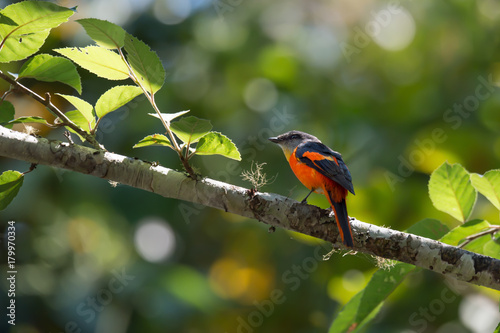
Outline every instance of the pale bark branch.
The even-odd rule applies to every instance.
[[[162,196],[191,202],[219,209],[246,217],[256,219],[271,226],[284,228],[319,238],[332,243],[338,247],[342,247],[337,227],[328,211],[317,207],[301,203],[277,194],[262,193],[210,179],[194,180],[179,172],[132,158],[87,147],[39,138],[10,130],[0,126],[0,156],[66,169],[81,173],[88,174],[158,194]],[[463,281],[500,290],[500,260],[471,252],[422,237],[373,225],[356,220],[352,220],[355,250],[361,252],[408,263],[426,269]]]

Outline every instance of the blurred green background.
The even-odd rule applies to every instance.
[[[266,163],[263,171],[275,180],[260,190],[302,199],[308,191],[294,177],[278,147],[268,142],[267,138],[295,128],[313,134],[342,154],[351,171],[357,196],[348,197],[349,214],[363,221],[402,231],[423,218],[437,218],[453,228],[457,221],[433,208],[426,190],[430,172],[445,161],[462,163],[471,172],[483,173],[500,165],[500,91],[494,82],[500,81],[500,3],[494,0],[392,1],[365,0],[355,1],[144,0],[62,1],[57,4],[79,9],[70,22],[55,29],[41,51],[50,53],[56,47],[89,45],[91,41],[75,18],[97,17],[117,23],[152,47],[159,55],[168,74],[164,87],[157,95],[157,104],[164,113],[191,109],[191,115],[211,120],[215,130],[226,134],[239,147],[243,160],[237,163],[222,157],[194,157],[193,164],[203,175],[249,188],[240,175],[255,162]],[[219,211],[161,197],[85,175],[40,166],[27,177],[18,197],[0,214],[2,231],[10,220],[16,221],[17,268],[16,327],[9,326],[4,316],[0,322],[0,332],[325,332],[338,309],[365,285],[376,268],[376,260],[361,253],[353,255],[334,254],[328,262],[320,258],[331,249],[327,243],[282,230],[270,234],[266,225]],[[489,332],[499,322],[498,292],[449,281],[434,273],[420,272],[412,275],[392,294],[367,332]],[[148,134],[163,132],[160,122],[146,114],[152,111],[145,98],[139,98],[106,118],[97,135],[109,151],[159,162],[168,168],[182,168],[173,151],[158,147],[131,149],[134,144]],[[81,68],[84,99],[94,104],[100,95],[117,83],[100,79]],[[47,115],[43,108],[24,96],[10,96],[18,115]],[[498,224],[498,212],[481,197],[472,216]],[[77,94],[64,85],[24,81],[32,90]],[[1,158],[1,170],[27,171],[29,164]],[[41,130],[38,134],[63,141],[62,131]],[[315,193],[308,203],[327,208],[327,200]],[[1,67],[14,73],[20,68],[21,62]],[[1,254],[2,274],[6,271],[6,255]],[[7,307],[7,297],[1,296],[0,306]],[[8,283],[2,278],[2,296]],[[55,98],[62,108],[70,107]],[[0,81],[2,91],[9,87]],[[11,2],[0,1],[2,8]]]

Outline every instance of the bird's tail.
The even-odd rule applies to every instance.
[[[344,245],[349,247],[353,247],[353,237],[346,206],[345,197],[339,196],[338,193],[333,193],[336,191],[327,191],[329,198],[330,203],[335,215],[336,222]]]

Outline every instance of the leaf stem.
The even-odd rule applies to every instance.
[[[139,86],[155,111],[158,115],[158,116],[166,130],[174,149],[177,153],[182,163],[185,170],[191,178],[196,179],[196,175],[194,171],[188,162],[187,153],[185,157],[173,133],[170,128],[170,123],[162,117],[161,112],[157,106],[155,101],[154,94],[149,92],[141,83],[133,71],[130,65],[126,59],[121,48],[117,48],[120,56],[126,65],[129,71],[129,76],[137,86]]]

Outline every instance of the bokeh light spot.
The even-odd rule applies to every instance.
[[[354,292],[356,292],[360,290],[365,284],[366,283],[364,274],[361,271],[357,270],[350,270],[346,272],[345,272],[342,278],[342,283],[344,288],[349,291]]]
[[[216,18],[204,18],[197,20],[194,26],[194,33],[198,44],[207,50],[214,51],[227,51],[238,47],[246,41],[248,32],[243,26],[235,25],[230,25]]]
[[[460,320],[461,320],[463,324],[473,332],[493,332],[500,319],[500,314],[498,311],[498,305],[486,296],[478,294],[472,294],[464,297],[464,298],[460,304],[459,311]]]
[[[276,104],[278,97],[278,93],[274,83],[264,78],[258,78],[249,82],[246,87],[244,93],[244,99],[247,106],[253,110],[261,112],[268,111]]]
[[[136,230],[134,237],[134,243],[137,251],[144,260],[151,262],[161,262],[166,260],[173,255],[176,245],[175,233],[167,222],[158,218],[149,218],[140,222]]]
[[[372,20],[367,24],[372,24],[376,26],[370,34],[377,45],[385,49],[391,51],[398,51],[407,47],[414,39],[416,30],[415,22],[411,14],[403,8],[400,8],[400,11],[396,13],[384,10],[388,18],[383,21],[378,21],[372,17]]]
[[[191,11],[191,2],[184,0],[157,0],[154,5],[154,10],[153,12],[156,18],[161,22],[168,25],[173,25],[178,24],[184,21],[190,15]]]
[[[244,266],[238,261],[231,258],[222,258],[215,262],[211,267],[209,281],[212,288],[217,295],[226,299],[236,299],[244,304],[251,304],[256,300],[260,300],[269,296],[270,288],[270,284],[273,279],[273,273],[267,269],[261,268]]]

